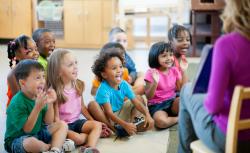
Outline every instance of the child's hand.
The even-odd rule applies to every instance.
[[[46,103],[52,103],[56,101],[57,97],[57,95],[54,89],[53,88],[49,88],[46,95],[47,98]]]
[[[159,79],[159,73],[156,69],[152,69],[153,73],[152,72],[153,79],[155,83],[158,83]]]
[[[39,111],[45,106],[47,97],[46,94],[46,92],[42,91],[40,91],[37,95],[35,103],[36,103],[35,106]]]
[[[132,83],[132,78],[129,74],[127,82],[130,84]]]
[[[133,135],[136,134],[137,130],[136,125],[135,125],[132,123],[127,123],[125,127],[124,128],[127,132],[129,135]]]

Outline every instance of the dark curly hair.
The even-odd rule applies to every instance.
[[[168,52],[172,52],[172,53],[174,52],[173,48],[171,44],[166,42],[158,42],[154,44],[153,44],[151,48],[150,49],[148,59],[148,61],[150,68],[159,68],[160,66],[158,59],[159,55],[165,52],[165,51]]]
[[[9,42],[8,45],[7,49],[8,57],[10,61],[9,62],[9,66],[12,67],[13,63],[13,62],[15,59],[17,50],[19,50],[21,48],[27,49],[28,41],[28,40],[32,39],[28,36],[24,35],[21,35],[15,39],[14,40]],[[16,65],[19,61],[16,60]]]
[[[118,48],[109,48],[105,50],[105,51],[98,55],[95,61],[93,66],[90,68],[92,68],[92,72],[96,75],[99,81],[102,81],[103,79],[102,75],[100,74],[105,71],[104,70],[107,65],[107,63],[111,58],[116,57],[120,59],[124,67],[124,59],[121,53],[121,50]]]

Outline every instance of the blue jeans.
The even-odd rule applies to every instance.
[[[222,132],[216,125],[212,118],[212,115],[208,114],[203,104],[204,98],[205,98],[205,94],[196,94],[192,95],[191,90],[191,83],[189,83],[185,85],[181,91],[180,95],[180,99],[179,122],[179,140],[180,142],[178,148],[178,153],[190,153],[192,152],[190,148],[190,143],[195,140],[200,139],[204,144],[217,153],[224,153],[225,147],[225,136]]]
[[[30,137],[34,137],[48,144],[52,139],[52,136],[48,130],[47,127],[42,128],[36,135],[24,135],[20,137],[13,140],[11,147],[11,152],[14,153],[26,153],[26,152],[23,146],[23,141],[28,138]],[[10,152],[10,150],[7,151]]]

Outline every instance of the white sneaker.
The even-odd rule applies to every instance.
[[[65,152],[71,152],[71,151],[75,150],[75,145],[74,141],[73,141],[70,139],[66,139],[63,145],[62,146],[62,150]]]
[[[52,149],[44,152],[41,153],[62,153],[62,151],[60,151],[60,149],[53,147],[54,148],[50,148]]]

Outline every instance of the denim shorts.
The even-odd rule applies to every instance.
[[[82,133],[81,129],[82,129],[83,124],[88,120],[85,119],[79,119],[75,121],[76,122],[70,123],[68,125],[68,129],[75,132],[80,133]]]
[[[39,140],[44,141],[42,142],[49,144],[52,138],[52,137],[47,127],[44,128],[43,128],[35,135],[24,135],[18,138],[14,139],[11,145],[11,152],[14,153],[26,153],[26,152],[23,145],[23,141],[28,138],[30,137],[34,137],[38,139]]]
[[[148,107],[149,111],[151,116],[153,117],[154,113],[156,113],[158,111],[166,111],[164,112],[168,113],[169,116],[177,116],[172,112],[171,108],[173,103],[175,99],[176,98],[171,98],[173,99],[169,99],[162,102],[158,104],[150,105]]]

